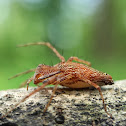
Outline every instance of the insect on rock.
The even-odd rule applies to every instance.
[[[32,95],[41,90],[46,86],[52,84],[54,85],[54,87],[49,101],[44,110],[45,113],[57,89],[58,85],[60,85],[71,88],[81,88],[94,87],[98,90],[102,100],[104,109],[108,116],[109,115],[112,119],[112,115],[108,113],[104,100],[102,92],[100,86],[105,85],[109,85],[113,84],[113,82],[112,78],[109,74],[103,73],[99,71],[92,68],[90,62],[80,59],[77,57],[71,57],[66,61],[65,62],[65,58],[59,54],[59,53],[50,43],[46,42],[38,42],[36,43],[31,43],[18,46],[21,47],[35,45],[44,45],[49,47],[56,55],[61,61],[61,62],[53,66],[43,65],[45,64],[39,64],[37,68],[36,69],[32,69],[18,74],[12,77],[13,78],[18,76],[24,74],[28,73],[32,71],[35,71],[35,74],[27,81],[22,84],[23,85],[27,84],[27,91],[28,89],[29,84],[33,79],[34,84],[38,86],[38,88],[33,91],[26,96],[19,102],[8,112],[4,115],[1,117],[5,117],[6,116],[21,103],[23,102]],[[37,85],[41,82],[43,84],[40,86]],[[72,62],[73,60],[78,62]]]

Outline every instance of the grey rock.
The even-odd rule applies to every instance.
[[[59,87],[46,113],[43,113],[44,106],[46,105],[49,100],[52,90],[52,88],[47,88],[38,92],[32,96],[28,98],[25,102],[22,103],[17,107],[3,119],[0,119],[0,126],[55,126],[59,126],[57,125],[64,126],[98,126],[125,126],[126,124],[126,80],[122,80],[118,81],[115,81],[115,84],[108,86],[102,86],[102,92],[105,99],[105,103],[107,106],[108,112],[112,114],[113,118],[112,120],[104,111],[102,101],[98,91],[95,89],[70,89],[62,87]],[[26,88],[8,90],[4,91],[0,91],[0,116],[1,116],[11,109],[12,107],[24,97],[38,87],[30,87],[28,91],[27,92]]]

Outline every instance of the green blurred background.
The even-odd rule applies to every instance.
[[[16,46],[20,44],[24,44],[32,42],[37,42],[42,41],[49,42],[67,59],[71,56],[76,56],[80,58],[91,62],[93,68],[100,70],[109,74],[116,80],[126,79],[126,14],[126,0],[0,0],[0,79],[1,77],[0,86],[0,90],[14,88],[18,88],[21,83],[34,74],[35,73],[30,73],[8,81],[8,78],[20,72],[28,70],[32,68],[36,68],[38,64],[43,64],[52,65],[61,62],[51,50],[44,46],[33,46],[17,48]]]

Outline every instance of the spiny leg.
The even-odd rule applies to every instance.
[[[46,86],[50,84],[47,83],[45,83],[39,87],[26,96],[19,102],[9,111],[4,115],[1,117],[0,118],[4,118],[5,117],[16,108],[19,104],[23,102],[31,96],[37,92],[41,90]]]
[[[99,92],[99,93],[101,96],[104,108],[105,112],[112,118],[113,118],[111,114],[108,113],[104,100],[104,99],[100,86],[94,83],[89,80],[85,79],[82,79],[83,81],[91,85],[96,88]]]
[[[91,63],[87,61],[80,59],[77,57],[71,57],[66,61],[68,62],[72,62],[74,60],[78,62],[83,63],[89,66],[91,66]]]
[[[56,55],[62,62],[65,62],[65,58],[61,55],[59,53],[49,42],[38,42],[36,43],[30,43],[22,45],[17,46],[20,47],[22,47],[34,45],[45,45],[49,47],[51,50],[52,48],[52,50]]]
[[[46,112],[50,104],[55,93],[59,84],[62,82],[62,83],[67,80],[73,77],[70,75],[65,76],[62,74],[60,74],[57,78],[57,80],[53,83],[51,83],[55,85],[52,93],[50,99],[43,112]],[[48,80],[47,79],[47,81],[48,81]]]
[[[50,104],[55,93],[57,89],[58,85],[59,84],[56,84],[53,89],[53,91],[51,95],[50,99],[48,103],[44,109],[43,113],[44,112],[46,112],[48,107],[49,107]]]
[[[33,72],[37,69],[33,68],[35,69],[31,69],[17,74],[9,78],[9,80],[17,77],[21,75],[26,74],[32,72]]]

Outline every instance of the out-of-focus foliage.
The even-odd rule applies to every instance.
[[[12,80],[8,80],[8,78],[20,72],[25,71],[32,68],[36,68],[38,64],[42,64],[53,65],[60,61],[51,50],[44,46],[34,46],[18,48],[16,46],[20,44],[25,44],[31,42],[45,41],[45,42],[49,41],[67,60],[71,56],[76,56],[80,58],[92,62],[92,67],[104,72],[108,73],[113,76],[113,80],[126,79],[126,27],[126,1],[124,0],[72,0],[8,0],[1,0],[0,3],[0,68],[0,76],[1,80],[0,89],[18,88],[21,82],[25,81],[28,78],[34,74],[23,75],[19,77]]]

